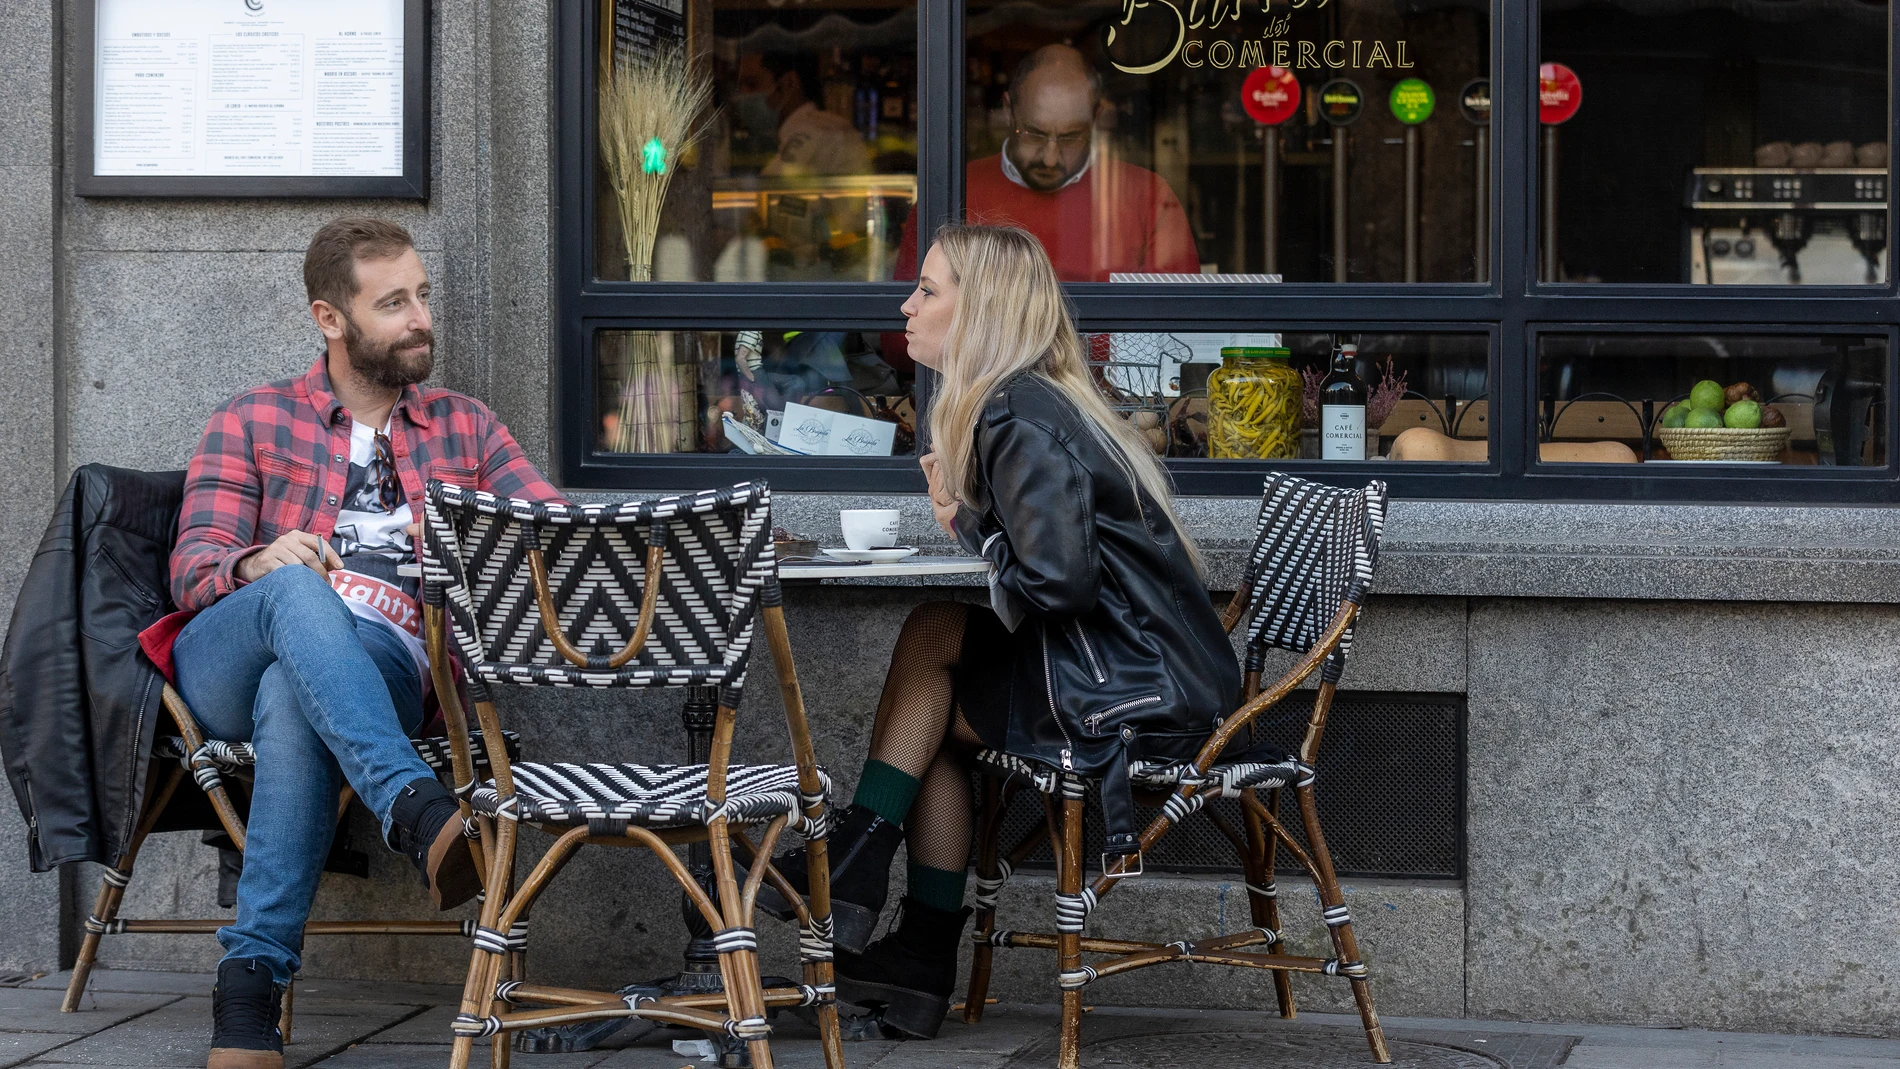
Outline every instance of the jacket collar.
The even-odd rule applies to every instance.
[[[333,426],[338,416],[344,409],[334,394],[327,368],[327,353],[320,353],[312,367],[300,381],[301,386],[324,426]],[[412,384],[404,388],[394,409],[404,412],[410,422],[419,427],[428,427],[431,421],[422,400],[419,387]]]

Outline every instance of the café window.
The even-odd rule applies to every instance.
[[[1544,462],[1748,466],[1746,472],[1769,466],[1882,467],[1888,461],[1887,340],[1884,336],[1795,334],[1791,335],[1553,333],[1542,335],[1539,342],[1540,450]]]
[[[1483,333],[1277,332],[1139,332],[1081,333],[1090,378],[1112,410],[1139,429],[1158,455],[1175,460],[1320,460],[1339,419],[1351,419],[1359,437],[1352,458],[1482,464],[1489,453],[1488,387],[1489,337]],[[918,437],[914,365],[901,356],[902,336],[859,330],[753,330],[709,331],[604,330],[597,334],[595,448],[604,453],[708,453],[770,458],[808,456],[859,459],[915,455]],[[1357,412],[1328,418],[1328,384],[1344,389]]]
[[[1484,279],[1481,262],[1488,239],[1488,15],[1484,4],[1396,5],[1380,0],[1285,4],[1242,0],[1153,0],[1123,3],[1074,3],[1067,0],[970,0],[966,13],[965,206],[971,218],[1018,222],[1039,235],[1065,281],[1106,283],[1213,273],[1261,282],[1469,282]],[[897,270],[915,270],[909,234]]]
[[[896,243],[916,201],[918,107],[916,5],[902,2],[790,5],[744,0],[601,0],[598,31],[596,276],[603,280],[681,282],[878,281],[891,279]]]
[[[1065,285],[1094,387],[1162,456],[1183,494],[1251,497],[1271,469],[1347,485],[1385,478],[1399,498],[1864,503],[1900,500],[1899,418],[1888,399],[1900,365],[1888,258],[1892,31],[1886,0],[1404,0],[587,0],[559,6],[557,231],[561,479],[579,489],[685,490],[756,477],[790,492],[921,493],[935,374],[910,360],[901,309],[932,231],[945,220],[1019,224],[1040,238]],[[1535,33],[1494,33],[1492,12]]]
[[[1890,6],[1883,0],[1780,0],[1770,3],[1653,4],[1634,0],[1543,0],[1539,105],[1546,222],[1541,238],[1540,279],[1553,282],[1846,286],[1886,283],[1888,273]]]

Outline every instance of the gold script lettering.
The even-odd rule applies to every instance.
[[[1166,67],[1182,51],[1187,30],[1186,22],[1179,8],[1170,0],[1124,0],[1124,13],[1119,25],[1125,26],[1130,24],[1136,11],[1159,4],[1167,9],[1175,18],[1177,24],[1174,43],[1159,60],[1148,64],[1130,66],[1111,60],[1113,67],[1125,73],[1140,75],[1153,73]],[[1111,25],[1105,41],[1106,45],[1112,47],[1116,38],[1116,25]]]

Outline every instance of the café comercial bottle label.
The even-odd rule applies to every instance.
[[[1366,411],[1364,406],[1322,405],[1320,422],[1321,459],[1329,461],[1344,460],[1365,460],[1365,429]]]

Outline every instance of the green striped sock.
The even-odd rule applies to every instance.
[[[875,812],[894,825],[902,825],[920,788],[920,780],[882,761],[871,758],[864,767],[853,798],[853,805],[863,806]]]
[[[965,898],[966,874],[964,870],[950,871],[907,862],[908,896],[927,906],[948,912],[955,912],[962,908]]]

